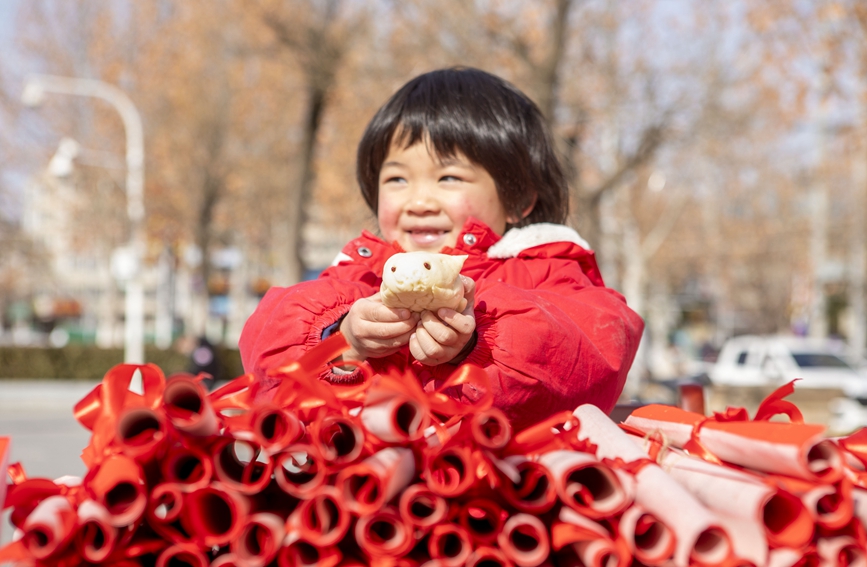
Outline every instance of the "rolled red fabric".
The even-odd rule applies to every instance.
[[[474,549],[467,560],[466,567],[478,567],[482,566],[489,567],[512,567],[514,564],[504,553],[495,547],[487,546],[481,546]]]
[[[319,547],[325,547],[335,545],[345,536],[349,529],[351,518],[342,501],[342,493],[335,487],[327,484],[314,494],[302,501],[286,520],[286,533],[295,533],[303,540]]]
[[[782,490],[790,492],[799,498],[810,517],[818,526],[830,530],[835,530],[846,526],[851,520],[855,514],[854,501],[851,492],[852,488],[846,480],[833,484],[811,482],[793,478],[776,475],[772,475],[768,478]],[[792,544],[787,547],[797,547]]]
[[[277,562],[278,567],[335,567],[343,561],[343,554],[337,547],[321,548],[296,537],[288,536],[286,540],[278,553]]]
[[[263,490],[270,482],[274,464],[272,460],[262,453],[260,446],[251,440],[240,439],[230,436],[223,436],[214,441],[211,447],[210,452],[213,463],[214,477],[231,489],[244,494],[254,494]]]
[[[761,477],[749,471],[735,469],[728,466],[712,464],[674,449],[659,453],[659,464],[676,480],[712,510],[726,516],[739,517],[758,522],[763,528],[769,543],[774,547],[801,548],[814,537],[814,519],[800,499],[785,489],[782,482],[769,482],[768,477]],[[790,479],[799,486],[814,488],[814,483]],[[843,525],[851,518],[851,512]]]
[[[356,419],[341,415],[327,415],[321,419],[314,421],[311,425],[310,432],[312,440],[325,460],[336,466],[341,466],[349,464],[355,461],[361,456],[364,445],[364,431]]]
[[[261,512],[248,516],[238,537],[230,542],[230,548],[235,558],[238,563],[252,566],[256,565],[260,566],[268,564],[276,557],[285,536],[285,521],[275,513]]]
[[[360,462],[346,466],[337,475],[335,484],[342,493],[342,502],[348,510],[358,515],[365,515],[380,509],[384,504],[390,501],[413,480],[415,473],[415,458],[411,449],[397,447],[390,447],[381,450]]]
[[[402,492],[398,503],[398,512],[404,521],[422,530],[428,530],[444,520],[448,512],[448,506],[445,499],[431,491],[426,485],[412,484]]]
[[[504,554],[520,567],[536,567],[546,561],[550,553],[551,549],[547,528],[539,518],[525,513],[518,513],[508,518],[505,522],[497,540]]]
[[[637,504],[633,504],[622,513],[617,523],[619,534],[627,544],[633,556],[644,565],[653,566],[661,565],[669,561],[673,555],[676,543],[674,533],[664,523]]]
[[[88,472],[84,479],[83,484],[90,497],[105,507],[109,511],[111,524],[117,527],[123,527],[131,525],[143,516],[147,502],[147,489],[144,479],[144,474],[139,464],[129,457],[122,455],[111,455]]]
[[[137,406],[122,411],[118,417],[116,425],[116,439],[125,454],[139,462],[145,463],[161,456],[167,444],[168,432],[168,424],[165,414],[160,410],[142,406]]]
[[[369,557],[399,557],[407,553],[416,543],[411,525],[403,521],[397,511],[389,507],[385,507],[375,512],[359,518],[355,526],[354,535],[359,548]]]
[[[218,432],[220,424],[215,411],[210,402],[208,394],[200,382],[188,377],[179,376],[171,378],[166,384],[163,394],[163,404],[167,416],[175,428],[187,434],[201,437],[214,435]]]
[[[168,542],[175,543],[186,541],[190,539],[180,522],[180,517],[184,499],[184,486],[176,483],[162,483],[153,488],[147,503],[145,516],[150,527]]]
[[[462,505],[457,512],[457,519],[459,523],[467,532],[474,544],[489,545],[495,542],[502,529],[508,514],[498,502],[487,498],[474,498]]]
[[[847,535],[821,537],[817,538],[816,548],[819,559],[822,565],[833,565],[841,567],[863,567],[867,566],[867,556],[863,544],[858,542],[855,538]]]
[[[365,429],[377,438],[388,443],[405,443],[419,439],[430,424],[431,419],[428,409],[419,401],[412,398],[394,393],[390,395],[381,394],[372,399],[370,395],[359,415],[361,421]]]
[[[210,567],[250,567],[244,562],[240,561],[236,555],[230,552],[218,556],[211,561]]]
[[[433,448],[427,451],[425,455],[423,476],[428,487],[435,493],[445,497],[456,497],[466,492],[476,482],[475,471],[475,461],[470,448],[465,446],[448,446]]]
[[[168,547],[159,553],[156,559],[156,567],[171,567],[183,565],[189,567],[209,567],[211,562],[207,557],[196,545],[189,543],[177,543]]]
[[[211,455],[195,445],[179,446],[170,448],[161,463],[164,481],[182,485],[187,492],[208,485],[213,477],[213,463]]]
[[[633,496],[620,480],[612,468],[602,463],[593,455],[581,452],[565,450],[555,450],[540,456],[538,461],[549,470],[553,479],[553,484],[562,502],[587,517],[594,518],[611,517],[619,513],[632,503]]]
[[[494,450],[501,449],[507,446],[512,437],[511,425],[508,419],[502,411],[497,408],[492,408],[473,414],[470,421],[470,427],[473,439],[479,445],[488,449]]]
[[[541,462],[529,459],[519,455],[513,455],[502,460],[513,469],[517,476],[513,479],[505,475],[501,477],[500,493],[507,502],[522,512],[533,514],[545,513],[557,503],[557,492],[555,480],[549,469]]]
[[[815,482],[834,483],[843,476],[844,462],[840,449],[833,441],[821,437],[826,428],[822,425],[814,424],[761,421],[718,421],[671,406],[652,404],[638,408],[625,420],[626,424],[646,433],[660,431],[671,444],[679,448],[692,444],[691,453],[698,454],[699,447],[717,459],[758,471],[795,477]]]
[[[610,532],[605,526],[578,513],[570,508],[563,507],[560,511],[557,521],[551,527],[552,548],[558,552],[559,564],[570,565],[582,565],[588,567],[626,567],[633,561],[628,545],[623,539]]]
[[[210,485],[184,495],[183,505],[180,518],[182,524],[194,543],[207,548],[226,545],[238,536],[243,526],[249,511],[249,504],[244,496],[231,488],[213,481]]]
[[[77,508],[78,526],[75,536],[75,546],[82,558],[91,563],[101,563],[113,552],[118,541],[118,529],[110,523],[110,515],[103,505],[89,499],[80,503]]]
[[[280,488],[286,493],[299,498],[305,498],[316,492],[327,481],[327,470],[325,460],[316,446],[309,444],[295,444],[274,456],[274,476]]]
[[[305,432],[305,426],[295,413],[289,410],[281,408],[271,404],[263,404],[252,409],[250,423],[254,439],[267,454],[274,454],[283,450],[301,439]]]
[[[22,529],[23,533],[21,540],[28,551],[36,560],[44,560],[61,554],[74,535],[77,518],[76,513],[68,499],[64,496],[57,495],[47,497],[38,504],[28,516],[24,522]]]
[[[468,533],[463,527],[453,524],[445,523],[434,527],[429,533],[427,548],[431,558],[440,562],[443,567],[458,567],[464,565],[472,552],[473,547]]]

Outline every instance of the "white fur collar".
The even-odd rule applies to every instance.
[[[572,242],[588,250],[591,249],[588,243],[573,229],[564,225],[549,223],[536,223],[519,228],[513,228],[507,231],[500,240],[488,249],[487,255],[492,258],[507,258],[514,257],[523,250],[536,246],[556,242]]]

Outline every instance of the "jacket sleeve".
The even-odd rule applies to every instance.
[[[264,382],[266,390],[271,381],[266,378],[267,370],[279,367],[299,358],[303,354],[320,343],[323,330],[340,319],[357,299],[373,295],[379,288],[378,279],[372,273],[351,269],[355,273],[343,275],[349,268],[340,267],[327,270],[319,279],[303,282],[287,288],[277,287],[269,289],[245,324],[239,342],[239,348],[245,372],[254,374],[257,380]],[[341,273],[341,277],[329,277],[336,272]]]
[[[638,346],[644,325],[642,319],[626,305],[624,298],[614,290],[593,283],[574,259],[548,258],[544,259],[527,259],[510,262],[508,277],[479,282],[476,297],[478,344],[466,361],[484,367],[492,382],[495,404],[508,415],[516,429],[520,430],[560,411],[573,409],[583,403],[593,403],[607,413],[612,409],[621,391]]]

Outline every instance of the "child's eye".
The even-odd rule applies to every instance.
[[[393,177],[388,177],[384,179],[383,183],[405,182],[405,178],[397,176],[391,176]]]
[[[446,175],[442,177],[441,176],[440,181],[446,181],[451,182],[462,181],[460,178],[452,175]]]

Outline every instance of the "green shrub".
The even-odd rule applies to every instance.
[[[25,347],[0,347],[0,379],[16,378],[25,379],[49,378],[53,379],[96,380],[100,379],[115,365],[123,362],[123,349],[103,349],[90,345],[71,344],[61,348]],[[166,375],[189,370],[189,357],[172,349],[165,350],[149,347],[145,351],[145,361],[158,365]],[[219,348],[217,353],[223,369],[222,375],[215,378],[219,381],[227,380],[240,376],[243,372],[238,350]]]

